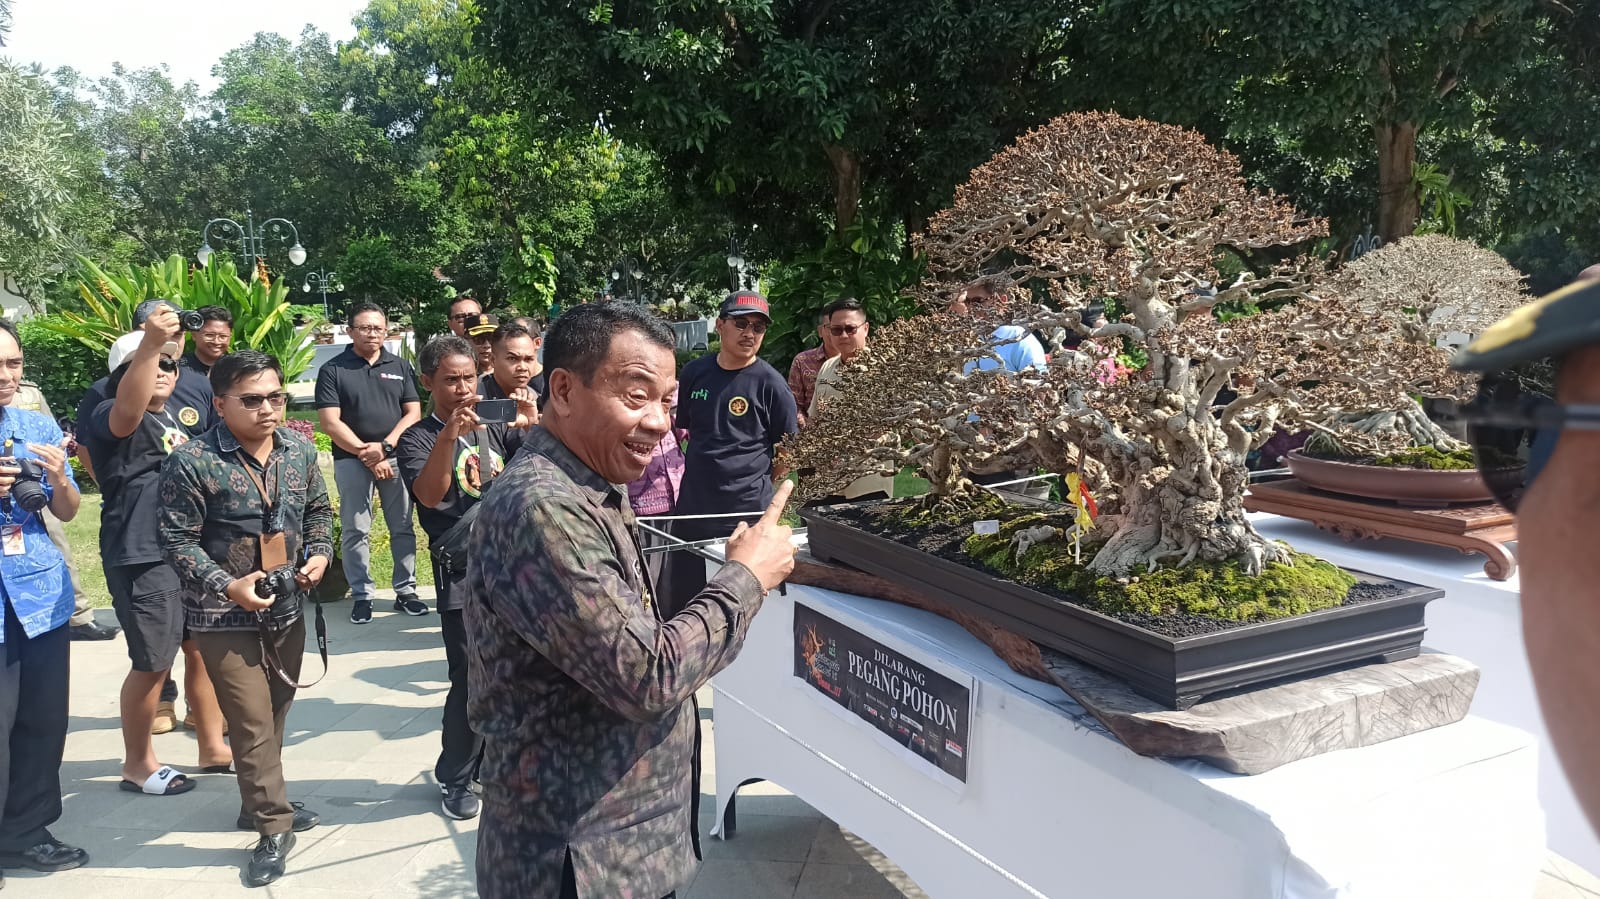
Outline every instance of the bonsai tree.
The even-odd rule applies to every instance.
[[[1199,561],[1237,564],[1247,575],[1292,558],[1287,547],[1261,537],[1245,516],[1246,455],[1281,423],[1324,421],[1345,410],[1392,407],[1421,381],[1419,357],[1443,373],[1443,353],[1418,345],[1402,355],[1385,318],[1359,315],[1316,260],[1293,256],[1295,246],[1326,234],[1323,222],[1302,216],[1281,198],[1245,186],[1238,161],[1186,129],[1102,113],[1066,115],[1028,134],[977,171],[917,240],[932,273],[916,293],[936,305],[976,272],[997,270],[1034,288],[1056,307],[1015,305],[1010,320],[1047,327],[1065,323],[1087,338],[1078,350],[1058,353],[1043,374],[961,373],[966,362],[985,355],[992,322],[974,322],[943,313],[903,322],[875,334],[873,347],[847,367],[834,406],[851,410],[808,427],[788,448],[796,465],[826,472],[809,496],[860,475],[860,464],[912,462],[928,476],[938,497],[958,497],[966,486],[959,472],[987,459],[1025,460],[1105,486],[1090,572],[1116,578]],[[1091,329],[1076,310],[1109,297],[1122,314]],[[1106,368],[1104,354],[1117,347],[1149,360],[1136,372]],[[1222,322],[1212,311],[1219,302],[1279,310]],[[1226,260],[1235,272],[1225,278],[1218,267]]]
[[[1414,390],[1369,397],[1365,405],[1358,399],[1326,421],[1312,423],[1320,431],[1308,443],[1308,449],[1323,454],[1386,457],[1462,453],[1467,446],[1432,422],[1412,394],[1459,401],[1470,399],[1471,379],[1449,375],[1443,353],[1432,350],[1453,334],[1474,335],[1530,299],[1523,288],[1524,276],[1497,254],[1469,242],[1441,235],[1422,235],[1403,239],[1352,261],[1339,271],[1333,288],[1345,298],[1346,313],[1380,325],[1368,338],[1387,341],[1408,358],[1402,370],[1415,379]]]

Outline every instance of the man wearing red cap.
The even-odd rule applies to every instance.
[[[753,524],[771,501],[774,491],[773,451],[779,440],[798,429],[796,403],[785,378],[757,355],[771,320],[767,298],[753,291],[740,291],[723,300],[716,325],[721,347],[716,355],[703,357],[685,365],[679,377],[677,426],[688,432],[688,446],[675,516],[712,516],[745,512]],[[704,588],[707,576],[702,558],[681,550],[670,561],[664,613],[669,616]],[[685,518],[674,522],[673,534],[689,542],[730,536],[740,519],[736,517]]]

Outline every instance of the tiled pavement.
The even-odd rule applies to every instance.
[[[438,749],[439,712],[447,684],[437,619],[395,616],[380,601],[373,623],[358,627],[347,622],[347,604],[329,606],[331,670],[325,681],[301,693],[290,715],[285,757],[291,795],[322,814],[322,826],[301,835],[286,878],[265,890],[245,890],[239,871],[256,837],[231,829],[239,805],[234,782],[226,776],[200,775],[196,791],[170,799],[138,796],[117,790],[121,750],[115,694],[127,667],[123,642],[73,644],[72,712],[63,779],[65,814],[54,830],[61,838],[91,851],[91,866],[53,875],[7,870],[6,897],[133,899],[152,897],[222,897],[236,894],[285,897],[460,897],[474,894],[475,821],[455,822],[441,816],[431,768]],[[825,899],[883,899],[924,894],[877,851],[780,789],[759,783],[741,791],[738,836],[727,842],[706,838],[706,860],[683,899],[767,899],[774,896]],[[1600,879],[1552,855],[1536,899],[1593,899],[1600,896]],[[195,740],[182,729],[155,739],[163,760],[181,769],[195,764]],[[703,831],[709,827],[714,790],[711,748],[714,716],[708,725]],[[702,708],[712,706],[709,689],[701,693]],[[308,657],[308,673],[321,667]]]
[[[347,620],[348,604],[329,605],[330,672],[325,680],[300,694],[290,714],[284,757],[291,795],[322,815],[322,825],[300,836],[285,879],[261,891],[241,886],[241,868],[257,837],[233,829],[239,794],[229,776],[199,775],[196,790],[171,799],[130,794],[117,789],[122,750],[116,694],[128,666],[124,642],[74,643],[70,730],[63,770],[64,816],[53,829],[59,838],[89,850],[92,863],[83,869],[49,875],[7,869],[4,896],[113,899],[157,897],[454,897],[474,895],[475,822],[444,819],[431,769],[439,748],[440,711],[447,685],[437,617],[406,618],[379,600],[373,622],[358,627]],[[825,819],[798,798],[762,783],[742,790],[738,836],[729,841],[705,838],[706,861],[683,899],[763,899],[767,897],[921,897],[915,885],[867,845]],[[196,746],[192,736],[181,729],[154,739],[162,760],[182,770],[194,770]],[[709,746],[714,721],[708,722],[703,831],[709,827],[714,793]],[[320,661],[308,653],[305,673],[320,671]],[[711,690],[701,692],[701,707],[711,707]]]

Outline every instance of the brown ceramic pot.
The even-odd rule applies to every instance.
[[[1483,502],[1494,499],[1477,470],[1435,470],[1367,465],[1313,458],[1295,450],[1286,455],[1286,465],[1298,480],[1316,489],[1368,498],[1432,504]]]

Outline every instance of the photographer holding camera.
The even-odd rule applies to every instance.
[[[24,867],[50,872],[75,868],[87,862],[87,852],[58,842],[46,828],[62,816],[60,769],[68,726],[69,651],[67,622],[73,613],[73,592],[63,557],[46,532],[40,513],[47,508],[63,522],[74,518],[81,498],[67,462],[64,437],[56,422],[41,414],[9,406],[22,380],[23,353],[13,324],[0,318],[0,494],[0,598],[5,623],[0,628],[0,867]]]
[[[121,772],[122,790],[169,798],[193,790],[196,781],[158,760],[151,737],[161,691],[180,649],[184,651],[187,694],[196,721],[200,769],[217,774],[231,770],[231,751],[222,737],[222,719],[200,656],[184,627],[177,575],[163,559],[156,537],[160,467],[172,449],[192,436],[173,414],[171,399],[178,381],[179,315],[165,304],[152,311],[140,329],[116,340],[108,355],[109,377],[104,398],[80,425],[81,438],[91,456],[103,498],[99,547],[108,590],[124,632],[131,666],[120,692],[120,709],[125,753]]]
[[[320,817],[288,801],[281,758],[285,719],[295,693],[305,646],[305,624],[301,609],[307,592],[320,582],[332,558],[332,508],[312,443],[282,425],[286,400],[279,361],[256,350],[243,350],[220,358],[210,375],[221,424],[174,451],[162,468],[160,538],[167,559],[182,578],[185,619],[204,659],[233,739],[241,807],[238,828],[261,834],[247,866],[246,881],[250,886],[265,886],[281,877],[297,833],[315,827]]]
[[[471,729],[467,716],[467,642],[464,619],[467,536],[476,518],[478,501],[520,445],[523,432],[505,423],[482,423],[475,409],[479,400],[475,349],[464,338],[448,335],[429,340],[418,357],[424,385],[433,397],[433,413],[406,430],[396,445],[399,473],[417,504],[419,521],[429,539],[450,684],[444,707],[441,751],[434,772],[443,794],[442,807],[445,816],[460,820],[477,816],[480,802],[469,786],[477,775],[484,742]]]

